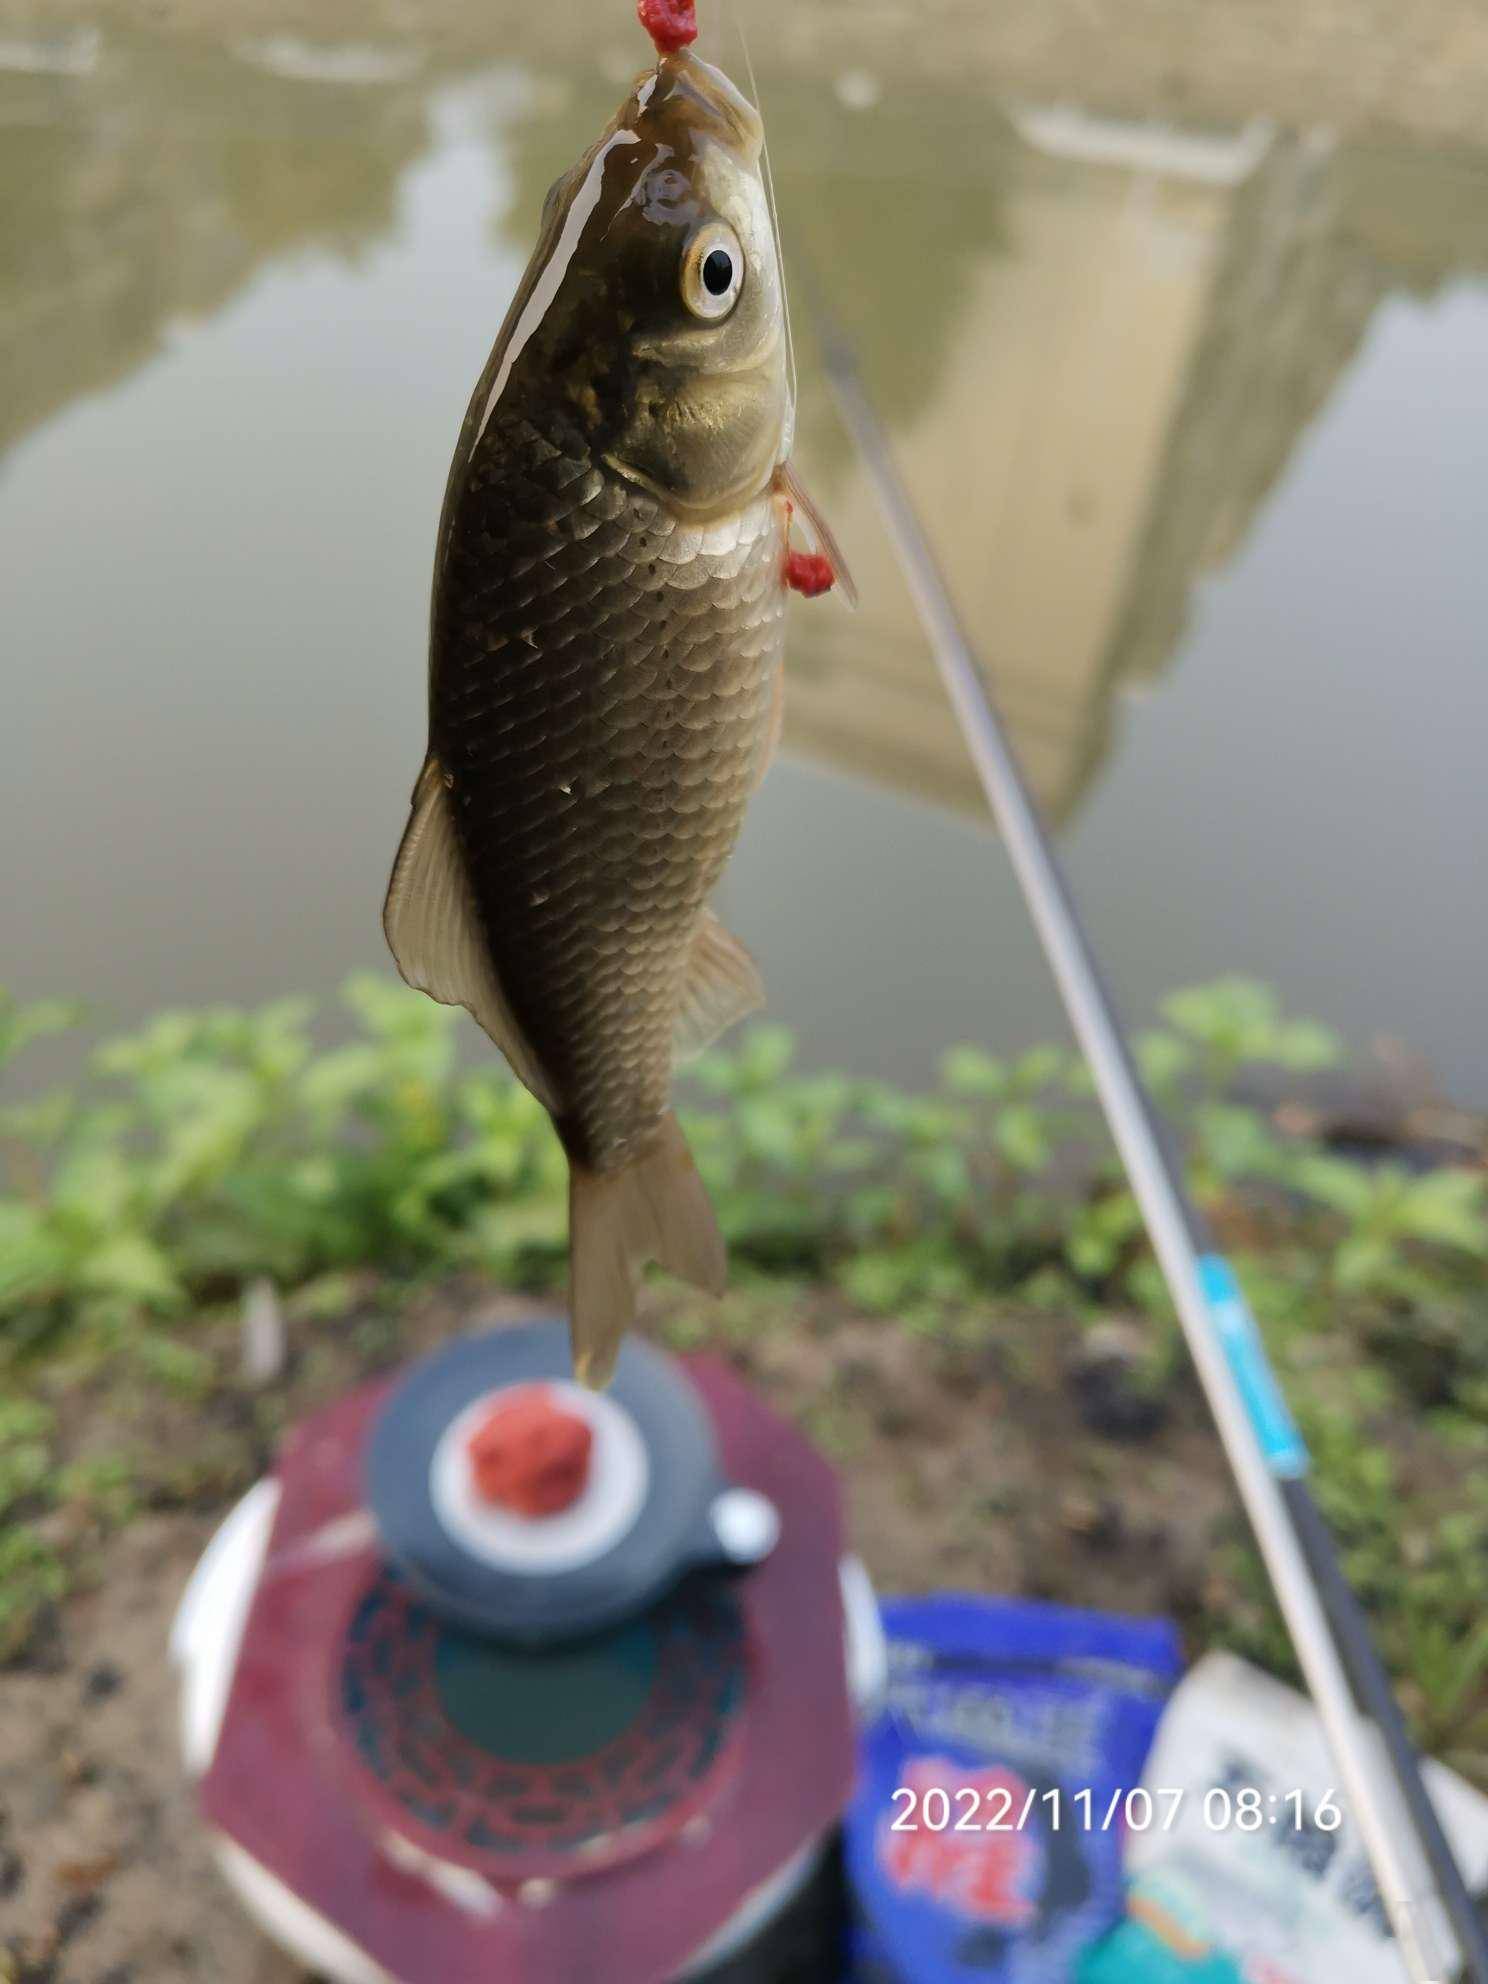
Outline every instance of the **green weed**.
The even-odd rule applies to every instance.
[[[566,1264],[566,1166],[545,1112],[494,1060],[461,1065],[457,1015],[385,978],[360,976],[346,987],[349,1038],[318,1048],[308,1001],[164,1015],[95,1051],[79,1085],[0,1108],[0,1381],[39,1359],[125,1353],[138,1382],[194,1400],[219,1380],[191,1333],[192,1316],[268,1277],[295,1316],[343,1314],[374,1276],[378,1300],[354,1326],[392,1355],[397,1291],[443,1276],[474,1273],[520,1289],[556,1287]],[[1488,1177],[1480,1162],[1416,1173],[1394,1163],[1366,1169],[1278,1131],[1266,1114],[1236,1099],[1241,1076],[1258,1064],[1302,1074],[1339,1058],[1326,1029],[1286,1017],[1267,988],[1232,978],[1172,996],[1136,1053],[1184,1150],[1195,1190],[1225,1235],[1318,1462],[1319,1491],[1424,1735],[1488,1777],[1488,1496],[1460,1485],[1488,1478]],[[1150,1319],[1143,1385],[1171,1388],[1185,1368],[1176,1322],[1080,1062],[1058,1046],[1006,1060],[965,1045],[946,1054],[935,1091],[920,1096],[838,1073],[797,1072],[789,1033],[763,1025],[695,1064],[682,1085],[684,1122],[732,1249],[735,1295],[719,1317],[678,1306],[665,1325],[677,1341],[748,1339],[796,1286],[834,1286],[857,1308],[955,1348],[1003,1333],[1010,1365],[1022,1342],[1000,1318],[1051,1309],[1089,1320],[1116,1310]],[[66,1580],[41,1518],[61,1500],[110,1524],[129,1519],[137,1490],[122,1459],[56,1473],[51,1413],[21,1397],[0,1403],[0,1658],[18,1650]],[[1209,1631],[1280,1663],[1286,1658],[1252,1552],[1219,1569]],[[0,994],[0,1070],[33,1040],[81,1024],[78,1009],[53,1001],[23,1007]],[[825,1400],[816,1431],[838,1453],[850,1453],[859,1433],[839,1401]],[[183,1461],[180,1499],[216,1492]]]

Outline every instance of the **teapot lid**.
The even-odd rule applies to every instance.
[[[582,1637],[640,1612],[667,1592],[690,1568],[757,1563],[773,1546],[780,1526],[772,1503],[753,1491],[731,1487],[723,1476],[711,1420],[689,1381],[671,1360],[641,1339],[626,1340],[609,1390],[595,1393],[572,1381],[567,1321],[555,1318],[455,1341],[415,1365],[388,1398],[370,1435],[365,1462],[365,1493],[385,1551],[432,1613],[467,1630],[528,1646]]]

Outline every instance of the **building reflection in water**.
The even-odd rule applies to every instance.
[[[855,339],[948,573],[986,655],[1039,794],[1056,818],[1072,813],[1110,746],[1120,691],[1154,681],[1177,650],[1195,583],[1230,556],[1358,349],[1380,300],[1397,291],[1421,295],[1488,265],[1488,167],[1482,157],[1328,143],[1259,128],[1203,135],[920,91],[906,80],[870,107],[850,108],[821,80],[764,78],[788,261],[827,297]],[[262,265],[313,247],[354,259],[394,227],[399,181],[431,143],[431,98],[449,79],[397,49],[308,50],[284,41],[225,48],[84,35],[0,52],[0,450],[151,359],[177,322],[219,311]],[[890,788],[976,811],[981,800],[875,512],[816,376],[804,282],[796,285],[803,461],[857,567],[863,609],[794,615],[787,750]],[[515,195],[498,222],[506,246],[530,242],[544,190],[613,111],[618,78],[542,76],[498,97],[504,108],[490,139],[504,153]]]
[[[902,461],[1043,802],[1057,819],[1069,817],[1097,774],[1119,719],[1118,692],[1155,682],[1176,654],[1196,583],[1234,555],[1300,441],[1355,358],[1378,305],[1391,294],[1431,295],[1456,278],[1488,270],[1488,159],[1329,144],[1257,128],[1205,139],[1064,114],[1010,118],[994,157],[1001,228],[957,307],[933,393],[896,422]],[[796,645],[786,743],[804,755],[936,801],[980,812],[982,801],[865,484],[849,467],[828,488],[838,534],[856,551],[867,610],[814,621]],[[811,213],[811,254],[844,307],[875,388],[913,361],[914,342],[874,337],[874,289],[838,261],[830,216]],[[917,257],[913,270],[878,273],[934,310],[940,267]]]
[[[241,50],[91,34],[0,48],[0,378],[0,454],[78,397],[108,388],[154,357],[177,322],[211,316],[238,294],[261,265],[304,249],[323,249],[354,259],[392,226],[398,181],[429,143],[428,80],[349,86],[292,70],[289,51],[271,44]]]

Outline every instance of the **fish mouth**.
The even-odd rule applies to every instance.
[[[663,123],[677,120],[694,133],[701,131],[719,139],[752,163],[759,156],[763,143],[763,124],[756,108],[721,71],[685,47],[661,58],[655,71],[642,82],[636,98],[638,117]]]

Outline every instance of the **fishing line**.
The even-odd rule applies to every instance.
[[[797,397],[797,374],[784,255],[763,107],[741,13],[735,0],[724,0],[738,38],[751,100],[760,118],[762,136],[761,155],[762,175],[777,258],[786,346],[787,363],[793,420]]]

